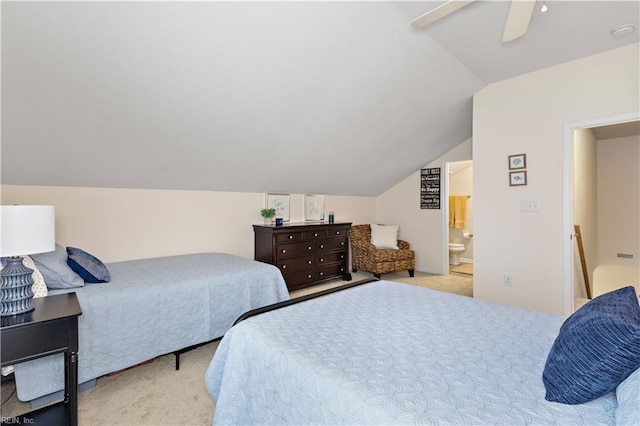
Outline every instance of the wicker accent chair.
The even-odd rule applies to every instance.
[[[350,230],[350,237],[352,253],[352,269],[354,273],[361,270],[372,272],[376,278],[380,278],[381,274],[405,270],[407,270],[410,277],[414,277],[415,265],[415,255],[414,251],[410,250],[410,244],[406,241],[398,240],[398,245],[399,249],[378,249],[371,242],[371,227],[368,223],[361,225],[353,225]]]

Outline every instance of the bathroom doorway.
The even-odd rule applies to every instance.
[[[459,161],[450,161],[445,164],[446,182],[446,191],[444,199],[445,209],[444,224],[446,239],[444,258],[447,264],[445,271],[450,274],[472,277],[473,273],[473,160],[461,160]]]

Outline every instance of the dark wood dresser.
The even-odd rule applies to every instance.
[[[349,240],[348,234],[351,223],[333,223],[315,222],[313,223],[286,223],[279,227],[267,225],[253,225],[255,236],[255,260],[275,265],[281,270],[287,286],[290,291],[312,286],[331,279],[341,278],[348,281],[352,279],[349,269]]]

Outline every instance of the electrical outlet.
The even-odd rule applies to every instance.
[[[504,275],[504,285],[507,286],[512,286],[512,276],[510,275]]]

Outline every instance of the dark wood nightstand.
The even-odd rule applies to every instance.
[[[64,401],[47,406],[14,418],[3,418],[3,424],[60,425],[77,426],[78,348],[78,317],[82,312],[75,293],[70,293],[33,299],[34,311],[25,314],[0,318],[1,356],[1,365],[5,366],[64,352],[65,366],[65,384]]]

